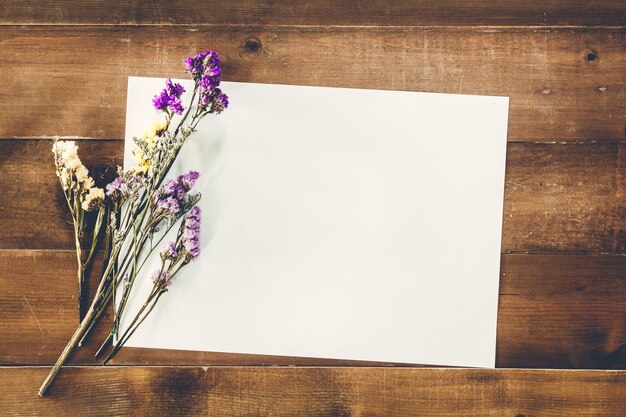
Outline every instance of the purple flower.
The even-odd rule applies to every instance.
[[[216,89],[216,93],[217,93],[212,106],[212,112],[218,114],[219,114],[228,108],[229,103],[228,96],[219,89]]]
[[[177,215],[180,211],[180,206],[179,202],[176,198],[172,197],[167,197],[158,200],[156,204],[156,211],[162,214],[169,215]]]
[[[185,68],[185,72],[191,74],[196,81],[200,79],[202,75],[207,75],[216,68],[219,69],[219,73],[221,76],[220,61],[218,54],[214,51],[210,50],[206,50],[203,52],[198,54],[194,57],[188,57],[184,60]]]
[[[174,197],[179,200],[182,200],[186,195],[186,191],[182,185],[176,180],[170,179],[159,189],[158,194],[161,197]]]
[[[174,83],[170,80],[172,79],[167,79],[166,82],[166,88],[170,93],[171,94],[177,96],[175,97],[180,97],[185,91],[184,87],[178,83]]]
[[[211,113],[219,114],[227,108],[229,104],[228,96],[224,93],[218,88],[213,89],[215,90],[210,91],[202,92],[200,98],[200,105]]]
[[[172,281],[172,277],[167,271],[163,271],[160,269],[158,269],[153,272],[151,278],[154,283],[162,282],[166,282],[167,286],[171,286]]]
[[[193,75],[197,74],[197,73],[201,72],[201,68],[195,63],[194,57],[188,57],[183,60],[185,67],[185,72],[189,73]]]
[[[179,181],[173,179],[169,179],[158,191],[158,196],[162,198],[163,197],[173,197],[182,202],[187,196],[187,191],[184,187]]]
[[[178,251],[176,247],[176,243],[174,241],[170,241],[162,250],[160,254],[160,255],[163,260],[168,260],[175,261],[178,256]]]
[[[157,111],[171,111],[181,115],[184,109],[180,98],[185,89],[180,84],[171,82],[171,79],[166,79],[166,88],[163,90],[153,98],[153,105]]]
[[[128,192],[128,187],[123,177],[118,177],[106,186],[106,193],[108,197],[115,198],[122,198],[126,196]]]
[[[199,91],[199,99],[198,104],[202,109],[211,113],[219,114],[228,107],[228,98],[218,87],[221,81],[222,71],[218,55],[213,51],[206,51],[193,57],[189,57],[185,59],[186,72],[190,73],[197,84]]]
[[[151,278],[153,282],[154,282],[158,281],[161,277],[162,272],[161,269],[156,269],[152,274]]]
[[[185,262],[189,262],[195,259],[200,253],[200,215],[201,211],[198,206],[194,206],[185,216],[183,226],[183,230],[181,238],[182,246],[186,254]]]
[[[190,171],[185,174],[182,175],[177,178],[177,182],[187,191],[189,191],[195,184],[200,175],[199,172],[195,171]]]
[[[220,68],[220,60],[215,51],[206,51],[193,57],[185,58],[186,71],[192,75],[194,80],[198,83],[198,88],[200,93],[200,97],[198,103],[202,108],[210,113],[214,113],[218,114],[224,111],[228,106],[228,97],[218,87],[220,84],[222,76],[222,68]]]
[[[221,69],[218,67],[213,69],[208,73],[203,76],[202,77],[199,83],[199,87],[201,92],[211,92],[218,87],[221,81],[220,79],[221,75]]]
[[[167,215],[175,215],[179,213],[189,201],[188,191],[193,187],[200,175],[197,171],[190,171],[182,175],[178,176],[176,180],[170,179],[167,181],[153,193],[152,199],[152,203],[156,210]]]

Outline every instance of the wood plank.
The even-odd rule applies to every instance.
[[[545,144],[541,143],[508,143],[502,250],[508,252],[591,252],[624,253],[626,249],[626,181],[624,174],[626,167],[626,143]],[[51,140],[19,140],[0,140],[0,167],[5,179],[4,189],[0,196],[0,204],[3,214],[0,218],[0,249],[71,249],[73,245],[73,232],[62,193],[54,172],[51,149]],[[122,140],[81,140],[79,153],[101,184],[115,173],[115,166],[122,162],[123,146]]]
[[[588,252],[592,251],[622,253],[626,250],[626,142],[610,144],[578,144],[574,145],[538,144],[510,144],[507,151],[507,158],[502,251],[559,252]]]
[[[626,256],[605,256],[503,255],[501,269],[498,324],[497,364],[502,367],[583,368],[626,369],[626,282]]]
[[[475,369],[316,368],[132,367],[76,367],[66,369],[52,387],[47,398],[36,398],[36,391],[48,368],[23,368],[0,368],[0,379],[11,382],[0,387],[0,408],[8,415],[79,415],[83,416],[120,415],[170,416],[195,415],[218,416],[394,416],[424,415],[435,416],[559,416],[586,416],[621,417],[626,415],[626,371],[483,370]]]
[[[437,27],[431,28],[323,28],[287,27],[265,28],[230,26],[188,28],[172,27],[126,27],[88,26],[22,27],[0,26],[0,98],[5,105],[0,113],[0,138],[39,137],[53,135],[99,138],[118,138],[123,136],[127,75],[183,77],[181,59],[204,48],[215,48],[223,57],[225,79],[238,81],[511,96],[509,139],[536,141],[624,140],[626,124],[626,78],[625,29],[542,29]],[[67,4],[74,11],[81,6]],[[49,15],[58,17],[59,11]]]
[[[0,5],[1,24],[106,24],[211,25],[252,25],[256,24],[287,25],[406,25],[411,26],[430,25],[623,25],[626,21],[626,12],[620,0],[596,0],[592,2],[581,0],[553,0],[549,2],[537,0],[517,1],[461,0],[432,1],[420,0],[383,2],[377,1],[321,0],[302,2],[295,0],[285,0],[268,2],[257,0],[234,0],[222,2],[207,2],[199,0],[154,0],[149,3],[135,0],[121,2],[109,0],[105,1],[85,0],[78,2],[39,0],[25,2],[17,0],[4,0]]]
[[[626,369],[626,268],[626,256],[606,255],[519,255],[505,254],[502,258],[497,347],[497,367],[576,368]],[[0,251],[0,335],[0,364],[52,364],[77,326],[74,254],[70,251]],[[127,348],[120,351],[115,364],[139,364],[264,365],[372,365],[368,363],[265,356],[140,349]],[[109,326],[107,318],[73,359],[71,363],[95,363],[93,355]],[[92,291],[95,286],[92,275]]]

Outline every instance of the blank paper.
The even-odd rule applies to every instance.
[[[126,346],[458,366],[494,367],[507,129],[508,98],[480,96],[222,82],[222,88],[230,97],[230,108],[221,115],[207,117],[185,145],[171,176],[193,169],[202,173],[197,189],[202,192],[202,255],[186,268]],[[130,77],[128,88],[126,131],[126,167],[132,166],[132,135],[139,135],[156,116],[150,99],[163,88],[164,79]],[[149,276],[159,263],[158,253],[138,278],[130,310],[137,310],[152,284]],[[180,81],[191,92],[191,81]]]

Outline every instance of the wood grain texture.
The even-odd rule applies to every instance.
[[[74,26],[26,27],[0,26],[0,101],[4,103],[0,116],[0,138],[41,137],[55,135],[100,138],[118,138],[123,136],[127,75],[184,77],[181,58],[206,48],[215,48],[223,57],[225,80],[238,81],[510,96],[509,139],[536,141],[624,140],[626,121],[626,56],[624,50],[626,31],[622,28],[605,29],[427,28],[328,28],[278,27],[274,28],[234,27],[145,27]]]
[[[0,210],[0,364],[52,364],[77,324],[74,256],[64,202],[53,172],[49,140],[24,140],[58,135],[100,139],[80,141],[81,157],[101,181],[109,177],[121,159],[125,109],[127,75],[183,77],[180,58],[206,48],[217,49],[223,57],[225,80],[511,96],[508,151],[502,251],[507,252],[554,252],[575,254],[502,254],[497,350],[498,367],[601,368],[607,371],[420,369],[392,364],[371,368],[372,363],[246,355],[124,348],[114,362],[119,365],[205,365],[200,367],[71,367],[62,372],[48,399],[38,399],[35,393],[49,368],[25,366],[0,368],[0,415],[114,415],[176,416],[180,415],[365,416],[626,416],[626,372],[609,369],[626,369],[626,71],[626,8],[621,0],[501,0],[401,0],[228,1],[178,0],[130,1],[4,0],[0,2],[0,72],[0,171],[3,181]],[[92,354],[107,330],[107,318],[71,360],[73,364],[95,364]],[[316,368],[255,367],[251,365],[310,365]],[[210,367],[206,365],[243,365],[247,367]],[[318,368],[323,365],[355,368]]]
[[[541,143],[508,143],[502,252],[587,252],[624,253],[626,249],[626,182],[624,174],[626,168],[626,143],[545,144]],[[54,172],[51,149],[52,140],[19,140],[0,140],[0,168],[6,181],[0,200],[3,216],[0,216],[0,249],[71,249],[73,245],[73,233],[63,195]],[[79,154],[99,183],[114,174],[116,165],[123,162],[123,140],[80,140]]]
[[[503,255],[501,269],[498,322],[497,365],[503,367],[584,368],[626,369],[626,256],[599,256]]]
[[[580,417],[584,416],[623,417],[626,413],[626,371],[483,370],[473,369],[305,368],[248,368],[176,367],[172,368],[114,367],[79,367],[66,369],[53,386],[47,398],[36,398],[36,390],[48,368],[19,368],[0,368],[0,379],[11,382],[0,387],[0,407],[7,415],[156,416],[292,416],[345,417],[426,415],[431,416],[504,416]]]
[[[497,367],[626,369],[626,265],[626,256],[608,255],[506,255],[502,256],[497,346]],[[0,251],[0,335],[0,364],[52,364],[77,326],[74,254],[70,251]],[[143,364],[262,365],[368,365],[368,363],[298,358],[124,348],[115,360],[116,364]],[[92,356],[108,329],[106,318],[84,347],[72,357],[72,363],[96,363]],[[92,277],[91,290],[96,287]]]
[[[554,0],[547,2],[539,0],[527,0],[523,2],[508,0],[496,2],[485,0],[456,0],[434,1],[423,0],[383,1],[319,0],[303,2],[296,0],[265,1],[255,0],[235,0],[223,2],[210,2],[198,0],[111,1],[84,0],[79,2],[65,1],[37,0],[25,2],[18,0],[4,0],[0,5],[0,24],[57,24],[176,25],[321,25],[325,26],[346,25],[368,26],[391,25],[415,26],[422,25],[598,25],[623,25],[626,21],[626,10],[620,0]]]
[[[570,145],[546,144],[509,144],[507,152],[506,179],[502,247],[503,251],[558,252],[588,252],[592,251],[622,253],[626,250],[626,142],[608,144],[575,144]]]

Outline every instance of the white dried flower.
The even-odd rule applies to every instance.
[[[58,159],[65,161],[77,156],[78,148],[74,141],[56,141],[53,145],[53,151]]]
[[[63,159],[64,165],[66,167],[71,170],[75,170],[82,166],[82,164],[80,160],[77,155],[74,155],[69,158],[67,158]]]
[[[105,196],[103,188],[92,187],[85,195],[82,203],[82,207],[84,211],[90,211],[100,206],[104,200]]]
[[[84,191],[88,191],[93,187],[95,186],[94,181],[91,177],[87,177],[87,178],[82,184],[82,190]]]
[[[89,175],[88,169],[83,165],[79,158],[77,153],[78,147],[74,141],[55,141],[53,145],[52,150],[55,156],[55,162],[57,170],[57,174],[64,190],[70,189],[77,193],[82,192],[86,192],[94,186],[94,181]]]
[[[83,165],[82,164],[76,168],[75,171],[75,175],[78,183],[82,183],[86,181],[89,177],[87,168]]]
[[[59,178],[61,183],[64,190],[68,190],[70,188],[72,180],[72,172],[69,170],[65,168],[60,168],[62,169],[57,170],[57,175]]]

